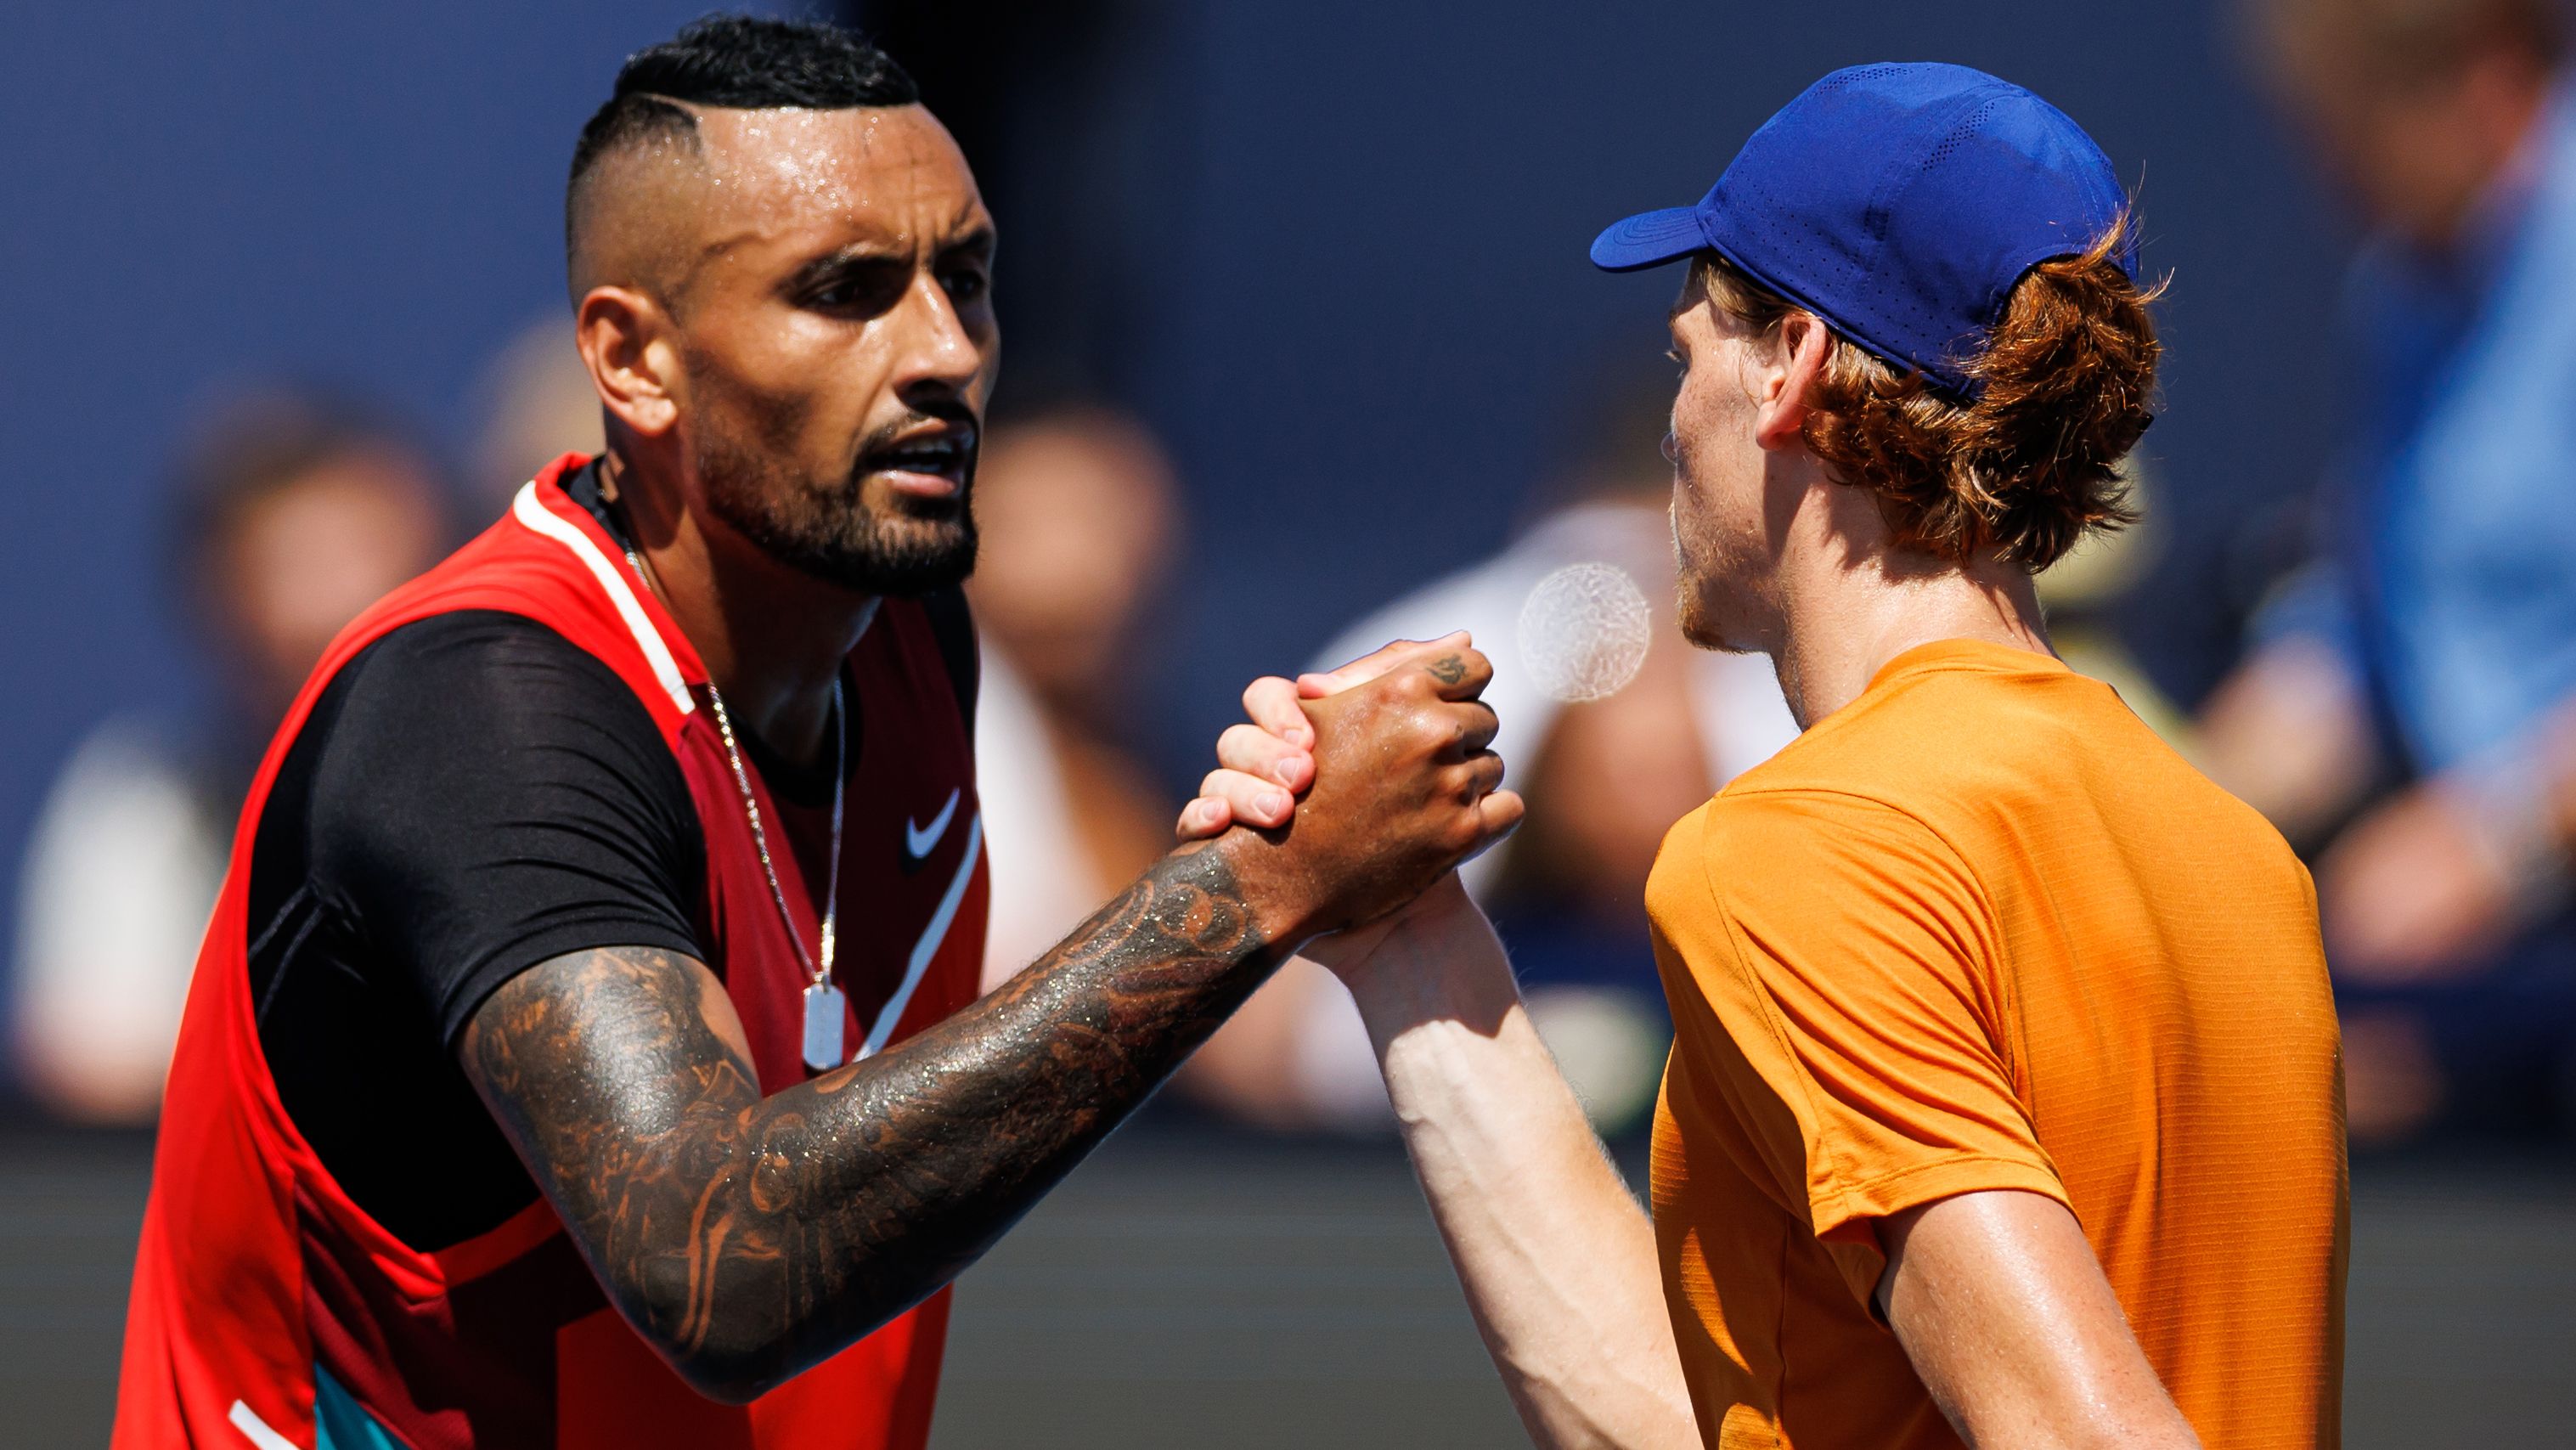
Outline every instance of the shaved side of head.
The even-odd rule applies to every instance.
[[[692,23],[669,42],[637,52],[622,67],[611,98],[587,122],[575,149],[566,198],[567,277],[574,306],[596,286],[635,286],[674,307],[695,259],[690,253],[692,218],[711,178],[699,122],[701,107],[734,110],[883,108],[917,104],[919,92],[910,77],[885,54],[833,25],[721,14]]]
[[[565,222],[569,292],[575,305],[593,288],[605,285],[634,286],[670,304],[682,270],[680,213],[704,176],[704,149],[693,109],[660,96],[628,95],[611,102],[582,139],[567,192]]]

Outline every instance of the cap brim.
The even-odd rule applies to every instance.
[[[1590,261],[1603,270],[1621,272],[1659,266],[1707,249],[1710,245],[1700,226],[1695,207],[1679,207],[1641,213],[1624,219],[1601,232],[1590,248]]]

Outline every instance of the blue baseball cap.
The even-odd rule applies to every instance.
[[[1758,283],[1820,316],[1839,334],[1895,366],[1920,370],[1934,385],[1957,396],[1976,392],[1963,366],[1978,350],[2024,272],[2042,260],[2085,251],[2121,219],[2127,200],[2107,156],[2072,119],[2028,90],[1968,67],[1933,63],[1882,63],[1839,69],[1816,82],[1755,131],[1698,205],[1640,213],[1608,227],[1591,245],[1591,260],[1608,271],[1633,271],[1713,250]],[[2134,238],[2124,242],[2119,265],[2135,278]]]

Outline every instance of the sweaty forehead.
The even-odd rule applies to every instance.
[[[815,232],[858,233],[889,244],[918,245],[924,228],[943,232],[962,223],[981,208],[971,173],[948,131],[918,105],[827,110],[696,108],[701,146],[700,241],[711,248]]]

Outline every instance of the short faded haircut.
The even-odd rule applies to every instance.
[[[577,274],[589,183],[604,159],[629,149],[672,145],[694,153],[700,145],[692,105],[735,109],[896,107],[919,103],[919,91],[911,76],[890,57],[851,31],[824,22],[784,20],[742,15],[713,15],[688,24],[672,40],[632,54],[620,69],[610,99],[595,112],[582,129],[574,151],[566,193],[565,233],[568,271]]]

